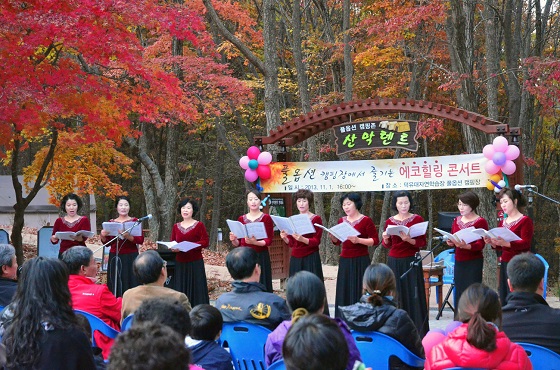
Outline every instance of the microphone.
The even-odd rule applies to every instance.
[[[447,241],[449,239],[448,236],[439,236],[431,238],[434,240],[441,241]]]
[[[522,185],[518,184],[514,186],[515,190],[519,191],[523,189],[533,188],[537,188],[537,186],[533,185]]]
[[[149,220],[153,217],[152,214],[147,214],[149,215],[139,218],[137,222],[141,222],[145,220]]]

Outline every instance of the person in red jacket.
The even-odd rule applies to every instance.
[[[450,333],[442,342],[434,346],[428,354],[425,363],[425,370],[437,370],[455,367],[470,367],[501,370],[529,370],[533,368],[524,349],[519,345],[511,342],[503,332],[499,330],[495,323],[501,323],[502,309],[497,293],[483,284],[475,283],[465,290],[459,300],[458,313],[458,318],[463,324]]]
[[[95,284],[97,272],[97,264],[94,259],[93,253],[89,248],[81,246],[77,246],[67,250],[62,256],[62,260],[68,268],[69,274],[68,284],[72,299],[72,308],[88,312],[99,318],[116,330],[120,330],[121,311],[122,299],[114,296],[105,284]],[[94,334],[97,345],[102,349],[104,358],[107,359],[109,355],[113,340],[96,331]]]
[[[531,247],[534,230],[533,222],[531,218],[523,214],[522,211],[527,203],[526,200],[519,191],[507,188],[503,188],[498,194],[496,198],[499,200],[504,216],[503,220],[497,226],[507,228],[522,239],[509,242],[500,237],[494,238],[484,237],[485,243],[489,243],[496,250],[501,252],[501,256],[499,257],[500,265],[499,294],[502,305],[506,305],[506,300],[509,290],[507,272],[507,266],[510,260],[516,255],[530,251]]]

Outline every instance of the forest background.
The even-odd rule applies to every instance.
[[[220,227],[227,234],[226,218],[234,219],[246,211],[245,190],[250,186],[237,162],[253,142],[253,136],[263,135],[291,118],[340,102],[377,97],[417,99],[455,106],[522,129],[520,141],[524,158],[524,184],[536,184],[540,192],[560,200],[560,126],[558,122],[560,87],[558,0],[402,1],[300,0],[189,0],[185,1],[117,0],[9,0],[0,2],[0,122],[1,174],[11,175],[16,197],[12,240],[21,263],[25,209],[41,187],[47,187],[54,205],[67,192],[95,195],[99,223],[115,216],[114,195],[127,194],[132,198],[131,215],[154,214],[149,223],[151,240],[167,240],[174,222],[178,221],[176,203],[183,197],[195,198],[200,206],[199,219],[204,222],[214,242]],[[329,161],[479,153],[493,138],[464,125],[420,115],[391,115],[382,117],[420,120],[420,149],[417,153],[388,149],[336,155],[332,130],[320,133],[289,150],[293,161]],[[560,207],[537,196],[533,204],[536,250],[550,262],[552,279],[557,281],[560,246]],[[457,190],[414,191],[415,212],[436,223],[438,211],[456,211]],[[379,226],[388,217],[390,193],[363,193],[364,212]],[[316,193],[314,210],[330,226],[340,217],[339,194]],[[496,211],[491,190],[476,189],[482,201],[478,212],[496,226]],[[496,255],[490,250],[485,251],[485,281],[495,287]],[[326,241],[320,246],[323,263],[337,264],[339,249]],[[384,261],[387,252],[380,248],[371,251],[376,260]],[[278,147],[263,148],[276,155]]]

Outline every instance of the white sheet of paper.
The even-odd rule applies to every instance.
[[[472,231],[475,233],[492,238],[502,237],[505,240],[509,242],[515,241],[522,240],[522,239],[510,230],[504,227],[497,227],[487,231],[483,229],[477,229]]]
[[[296,232],[301,235],[314,234],[316,231],[308,215],[304,214],[297,214],[299,215],[294,215],[289,218],[291,220]]]
[[[429,222],[425,221],[411,226],[410,228],[403,225],[389,225],[385,231],[389,235],[393,235],[400,236],[401,231],[413,238],[419,236],[426,234],[427,227]]]
[[[266,238],[268,237],[265,226],[263,222],[251,222],[244,225],[246,229],[248,237],[252,237],[254,236],[257,240],[261,240]]]
[[[361,234],[347,222],[342,222],[330,228],[331,229],[327,228],[322,225],[315,223],[314,225],[323,229],[331,234],[336,237],[339,241],[344,242],[348,239],[349,236],[357,236]]]
[[[123,231],[133,227],[129,232],[132,236],[142,236],[142,227],[141,223],[139,223],[132,221],[122,223],[118,222],[102,222],[102,228],[107,231],[108,231],[110,236],[115,236]]]
[[[271,215],[272,220],[280,231],[284,231],[289,235],[293,235],[295,232],[294,225],[292,225],[292,221],[291,223],[289,218],[279,216]]]
[[[226,221],[231,232],[239,239],[243,238],[247,236],[247,232],[244,226],[241,222],[233,220],[227,219]]]
[[[454,234],[458,239],[462,240],[467,244],[469,244],[481,238],[481,236],[473,232],[475,230],[474,227],[470,227],[458,231]]]
[[[157,243],[165,246],[169,249],[177,249],[181,251],[182,252],[187,252],[198,247],[200,247],[200,244],[185,241],[177,243],[176,241],[165,242],[163,241],[157,241]]]
[[[96,234],[95,233],[90,231],[84,230],[80,230],[76,232],[56,232],[55,235],[59,240],[70,240],[74,241],[76,237],[76,236],[80,235],[83,237],[88,238],[92,237]]]

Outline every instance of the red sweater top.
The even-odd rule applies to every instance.
[[[115,239],[110,245],[110,253],[116,253],[117,243],[119,247],[119,254],[131,254],[139,251],[137,245],[142,245],[144,241],[143,230],[141,236],[134,236],[134,240],[130,241],[127,239]],[[103,243],[105,243],[110,240],[114,238],[114,236],[110,236],[106,237],[102,237],[100,238]],[[131,218],[125,222],[133,222],[138,221],[138,218]],[[119,222],[112,219],[108,222]],[[123,231],[124,229],[124,222],[123,224]]]
[[[509,262],[515,255],[530,251],[532,239],[534,231],[533,223],[532,219],[527,216],[523,216],[510,224],[504,220],[499,222],[499,227],[505,227],[509,229],[521,238],[522,240],[511,242],[511,248],[501,247],[497,247],[496,250],[502,250],[502,254],[500,258],[500,262]]]
[[[292,236],[288,236],[289,241],[288,245],[291,249],[291,257],[302,258],[308,256],[318,251],[321,240],[323,229],[315,226],[315,233],[305,234],[303,236],[309,239],[309,245],[302,242],[296,241]],[[321,217],[317,215],[315,215],[310,219],[313,224],[317,223],[318,224],[323,225]]]
[[[63,217],[58,218],[53,226],[52,235],[54,235],[58,232],[76,232],[82,230],[91,231],[90,220],[86,217],[82,215],[79,219],[71,223],[67,222]],[[80,245],[82,246],[86,246],[85,241],[88,239],[84,237],[82,241],[60,240],[60,248],[59,253],[63,253],[68,249],[72,247]]]
[[[187,252],[178,252],[176,255],[176,261],[184,263],[203,259],[202,253],[202,249],[209,247],[209,237],[206,229],[203,223],[197,220],[195,223],[186,229],[182,227],[180,223],[174,224],[172,229],[171,240],[177,242],[188,241],[193,243],[200,244],[200,247],[195,248]]]
[[[376,228],[372,220],[368,216],[362,215],[361,218],[353,222],[349,222],[351,226],[361,233],[357,236],[360,238],[372,238],[374,242],[374,246],[379,243],[379,240]],[[349,258],[360,257],[369,255],[368,246],[363,244],[353,244],[350,240],[346,240],[342,245],[340,257]],[[338,220],[338,223],[347,222],[347,215]],[[339,240],[334,244],[340,244]]]
[[[422,247],[426,246],[426,235],[422,235],[414,238],[417,244],[413,245],[404,241],[399,236],[391,235],[388,244],[383,241],[382,245],[386,248],[390,248],[389,256],[396,258],[400,258],[413,257]],[[410,226],[420,223],[425,221],[420,215],[413,214],[405,220],[398,220],[392,217],[386,220],[384,229],[385,231],[389,225],[412,227]]]
[[[455,259],[459,262],[464,261],[468,261],[483,258],[483,251],[485,244],[482,238],[471,243],[471,249],[455,248]],[[472,226],[478,229],[483,229],[488,230],[488,223],[484,218],[480,217],[472,221],[465,223],[461,221],[462,216],[459,216],[453,220],[451,232],[454,233],[460,230],[468,228]]]
[[[258,246],[246,244],[244,238],[239,239],[239,246],[243,246],[253,248],[257,253],[267,251],[269,246],[272,242],[273,237],[274,233],[274,225],[271,217],[267,214],[263,213],[257,220],[252,221],[247,218],[246,214],[239,217],[237,220],[243,224],[247,224],[253,222],[263,222],[265,227],[266,232],[268,237],[264,239],[265,243],[265,246]]]

